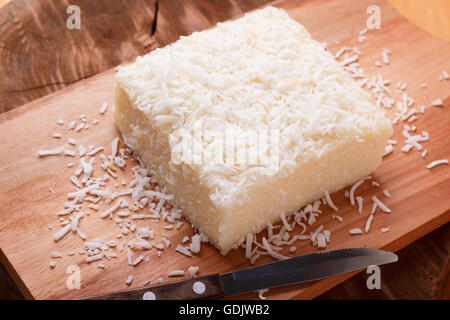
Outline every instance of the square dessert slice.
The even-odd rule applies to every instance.
[[[293,20],[281,9],[267,7],[231,22],[220,23],[213,29],[195,33],[168,46],[136,59],[135,63],[118,69],[116,81],[115,121],[123,136],[125,143],[135,151],[161,186],[174,197],[174,203],[181,208],[186,218],[220,250],[226,252],[243,241],[248,233],[256,233],[280,219],[280,213],[288,214],[315,200],[323,197],[326,192],[332,193],[371,173],[381,162],[384,149],[392,132],[391,124],[382,111],[374,105],[370,98],[321,44],[313,39],[303,26]],[[258,133],[256,140],[250,138],[239,144],[227,138],[230,132],[242,137],[241,133]],[[227,150],[248,155],[247,161],[229,161]],[[179,157],[180,145],[176,140],[180,132],[191,137]],[[270,132],[267,144],[261,146],[260,132]],[[254,161],[255,150],[263,150]],[[224,145],[223,154],[217,146]],[[270,161],[263,162],[264,154]]]

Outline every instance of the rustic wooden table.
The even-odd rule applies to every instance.
[[[0,11],[0,112],[5,112],[85,78],[89,77],[136,57],[154,48],[166,45],[179,37],[209,27],[220,21],[226,20],[269,2],[269,0],[214,0],[208,1],[192,0],[188,1],[178,0],[114,0],[73,0],[70,4],[78,4],[90,12],[89,16],[95,18],[82,20],[86,27],[75,33],[60,32],[53,25],[66,18],[66,10],[69,0],[14,0],[0,0],[0,6],[5,5]],[[450,283],[448,259],[450,250],[450,225],[447,224],[398,252],[400,262],[383,268],[382,283],[382,290],[368,290],[364,284],[368,275],[361,273],[317,298],[320,299],[450,299]],[[21,299],[21,295],[4,270],[0,267],[0,299]]]

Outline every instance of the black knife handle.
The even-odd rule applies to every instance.
[[[220,282],[218,273],[213,275],[211,275],[196,277],[191,279],[140,288],[121,291],[105,294],[98,295],[81,299],[82,300],[163,300],[189,300],[210,298],[223,295],[223,291]]]

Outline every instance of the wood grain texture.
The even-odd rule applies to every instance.
[[[191,1],[177,0],[159,1],[158,21],[155,35],[156,41],[160,46],[164,46],[175,41],[181,36],[185,36],[197,31],[203,30],[215,25],[216,23],[224,21],[261,6],[262,5],[270,2],[270,0],[224,0],[215,0],[205,1],[197,0]]]
[[[155,47],[151,34],[151,30],[155,15],[155,0],[142,1],[138,0],[73,0],[53,0],[45,1],[15,0],[0,11],[0,111],[8,110],[60,89],[65,86],[91,76],[134,58]],[[81,30],[69,30],[65,24],[69,16],[66,12],[68,5],[79,5],[81,12]]]
[[[195,31],[204,29],[268,2],[270,0],[223,0],[207,1],[197,0],[193,1],[173,0],[73,0],[15,0],[0,11],[0,112],[11,109],[60,89],[66,86],[128,61],[153,49],[175,41],[181,35],[187,35]],[[69,16],[66,12],[68,5],[79,5],[81,12],[81,30],[69,30],[65,24]]]
[[[186,268],[192,264],[200,265],[201,275],[248,267],[241,250],[232,252],[225,258],[209,247],[204,247],[199,257],[185,258],[174,252],[167,252],[161,260],[154,259],[135,270],[127,265],[124,257],[112,264],[103,272],[94,265],[87,265],[81,256],[75,260],[83,272],[83,287],[79,292],[65,289],[65,268],[75,261],[67,258],[60,261],[53,272],[48,269],[49,253],[55,250],[66,252],[82,244],[76,239],[64,239],[55,246],[51,240],[47,225],[56,223],[56,214],[65,198],[65,193],[69,190],[68,179],[72,172],[64,166],[70,159],[47,159],[38,162],[35,155],[36,149],[58,145],[50,134],[57,129],[55,119],[76,119],[82,113],[89,115],[90,120],[98,115],[98,108],[102,101],[112,102],[113,70],[79,83],[48,97],[36,101],[24,107],[0,116],[0,134],[15,137],[4,144],[6,152],[0,163],[0,170],[5,173],[0,178],[0,190],[1,216],[6,218],[0,226],[0,246],[4,255],[1,259],[28,298],[72,298],[126,288],[124,282],[129,273],[136,273],[133,286],[139,287],[145,279],[153,281],[174,268]],[[386,203],[394,210],[391,215],[377,215],[372,228],[376,230],[387,224],[392,230],[383,235],[375,231],[361,237],[352,237],[347,234],[348,226],[364,226],[367,211],[362,219],[348,205],[342,191],[332,196],[345,220],[345,225],[330,220],[329,210],[318,220],[333,232],[333,240],[330,249],[348,246],[382,247],[392,250],[397,250],[449,220],[449,168],[441,167],[429,171],[424,168],[425,162],[418,154],[404,155],[397,149],[374,174],[375,179],[391,192],[393,198]],[[420,103],[428,104],[437,97],[444,98],[445,108],[427,108],[427,113],[416,122],[419,130],[427,129],[433,139],[426,145],[429,153],[426,159],[449,158],[449,144],[448,83],[439,83],[436,79],[443,67],[448,69],[449,58],[442,52],[448,52],[449,44],[442,40],[434,38],[420,31],[400,17],[384,1],[376,1],[383,9],[383,31],[371,34],[369,41],[359,47],[364,53],[360,63],[369,71],[375,60],[379,59],[380,48],[384,46],[393,51],[392,64],[378,71],[394,81],[408,81],[410,93]],[[346,5],[338,5],[334,2],[323,3],[299,1],[278,3],[294,18],[302,22],[318,40],[329,42],[333,53],[342,45],[355,45],[355,36],[365,21],[363,13],[369,2],[345,1]],[[311,298],[349,277],[348,275],[310,284],[270,290],[267,296],[271,298]],[[91,141],[105,145],[117,134],[109,113],[96,129],[75,135],[85,146]],[[101,233],[103,238],[108,239],[116,235],[109,225],[101,223],[87,229],[93,236]],[[365,199],[381,192],[368,184],[361,191]],[[299,243],[296,254],[314,251],[307,243]],[[329,25],[327,13],[332,12],[337,24]],[[181,239],[182,234],[171,234],[170,238],[174,244]],[[430,87],[424,91],[418,85],[426,80]],[[48,187],[58,190],[54,196],[48,193]],[[396,140],[400,137],[401,129],[396,128]],[[28,235],[17,240],[16,234]],[[339,40],[339,46],[333,44],[333,40]],[[242,297],[256,297],[251,293]],[[191,232],[187,227],[182,232]]]

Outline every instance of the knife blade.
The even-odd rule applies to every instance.
[[[292,284],[318,280],[362,269],[372,265],[381,265],[398,261],[398,257],[393,253],[381,250],[365,248],[354,248],[350,249],[342,249],[333,251],[314,253],[288,259],[265,264],[247,269],[241,270],[220,275],[220,280],[223,290],[225,296],[233,295],[246,292]]]
[[[83,299],[92,300],[155,300],[196,299],[220,296],[230,296],[247,292],[293,284],[323,279],[366,268],[373,265],[381,265],[395,262],[399,259],[395,254],[387,251],[365,248],[350,248],[309,254],[257,266],[227,273],[196,277],[192,279],[154,286],[147,287],[94,296]]]

